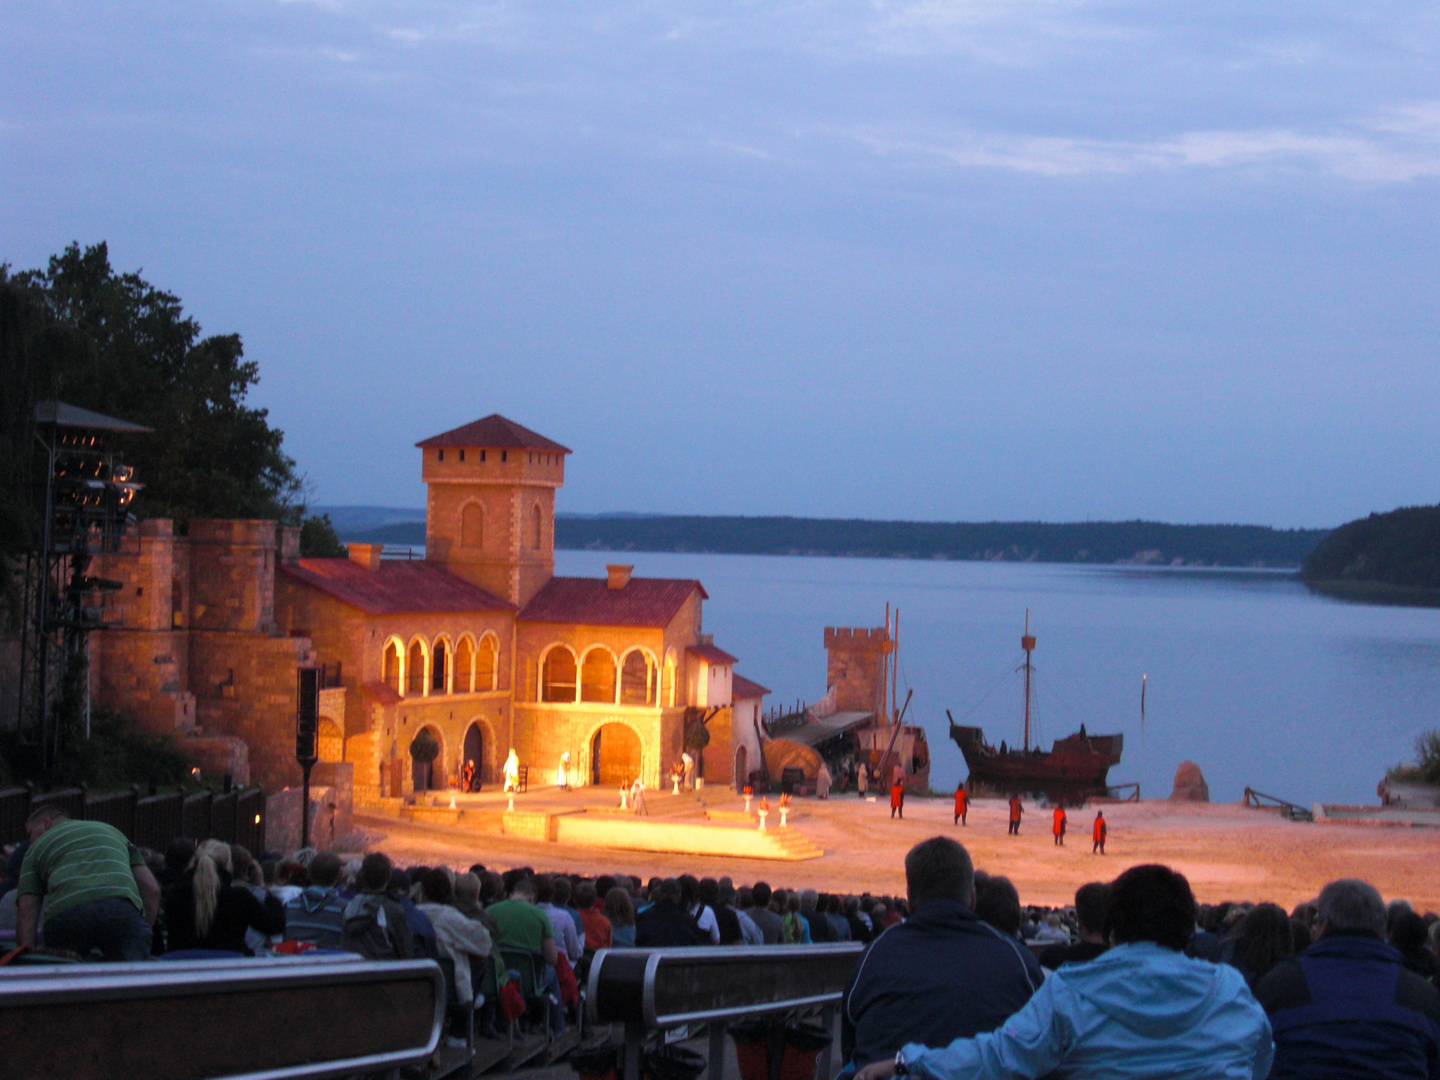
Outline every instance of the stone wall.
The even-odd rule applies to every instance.
[[[884,690],[884,658],[892,648],[884,628],[860,629],[826,627],[824,631],[824,642],[827,653],[827,688],[835,687],[835,704],[838,711],[883,712]]]
[[[190,625],[199,630],[224,630],[274,633],[275,568],[278,556],[278,527],[276,521],[192,519],[189,523],[189,557],[191,582]]]

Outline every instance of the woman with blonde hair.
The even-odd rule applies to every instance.
[[[245,942],[246,930],[252,929],[266,935],[283,933],[285,924],[284,906],[277,897],[268,894],[261,900],[242,884],[233,881],[233,861],[230,845],[208,839],[199,845],[185,872],[165,896],[164,921],[167,938],[167,951],[190,950],[222,951],[250,955]]]

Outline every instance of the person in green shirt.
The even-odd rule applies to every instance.
[[[560,1004],[559,983],[555,968],[558,954],[549,918],[535,905],[536,888],[534,879],[527,876],[518,880],[512,888],[509,899],[498,902],[486,909],[499,927],[495,943],[500,949],[523,950],[544,959],[538,970],[541,994],[547,1002],[550,1028],[553,1034],[558,1035],[564,1031],[564,1011]]]
[[[87,955],[97,949],[107,961],[145,960],[151,953],[152,929],[159,907],[161,888],[136,848],[120,831],[103,822],[73,821],[59,807],[45,806],[32,813],[25,826],[31,842],[23,862],[17,889],[17,944],[34,946],[38,941],[43,900],[43,933],[45,947]]]

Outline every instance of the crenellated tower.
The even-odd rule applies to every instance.
[[[426,520],[426,558],[460,577],[522,607],[554,576],[555,491],[563,484],[567,448],[497,414],[416,443],[422,452],[422,477],[428,488]]]

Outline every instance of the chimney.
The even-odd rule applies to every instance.
[[[621,590],[629,584],[632,575],[633,565],[607,564],[607,587],[612,590]]]
[[[383,545],[375,544],[346,543],[349,558],[353,561],[369,570],[374,571],[379,569]]]

